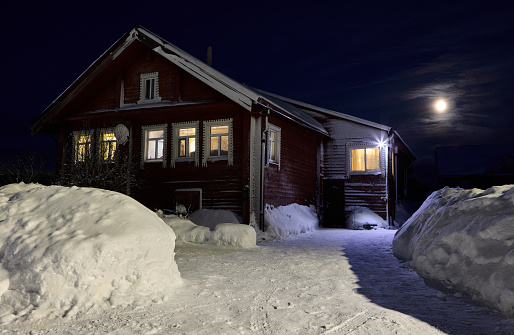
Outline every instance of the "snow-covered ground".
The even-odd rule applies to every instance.
[[[219,225],[209,228],[195,226],[191,221],[172,217],[169,225],[185,232],[200,231],[202,238],[191,243],[182,238],[173,246],[174,233],[158,216],[127,197],[107,191],[91,189],[29,186],[18,185],[0,189],[0,243],[0,257],[2,265],[2,310],[10,323],[0,325],[0,334],[213,334],[444,334],[512,334],[514,319],[503,319],[491,311],[427,287],[420,277],[393,256],[392,243],[395,231],[386,229],[366,230],[313,229],[314,215],[308,208],[295,205],[269,209],[268,224],[282,225],[297,218],[291,229],[276,229],[279,239],[269,239],[244,247],[233,247],[247,237],[247,227],[226,223],[227,217],[219,218],[222,227],[229,225],[243,227],[213,236]],[[25,300],[17,298],[16,293],[28,295]],[[21,309],[21,302],[27,302],[28,309]],[[119,278],[108,283],[107,276]],[[61,256],[56,250],[69,251]],[[44,294],[53,286],[52,295]],[[136,270],[140,277],[131,275]]]
[[[413,271],[401,266],[400,262],[392,255],[391,244],[395,231],[382,229],[369,231],[361,230],[320,229],[286,240],[276,242],[260,242],[257,247],[245,249],[210,245],[184,244],[176,246],[176,260],[185,285],[166,302],[149,306],[111,309],[101,315],[79,314],[77,319],[60,318],[30,322],[17,322],[0,327],[7,334],[86,334],[214,334],[386,334],[512,334],[513,321],[500,318],[486,309],[476,307],[452,296],[446,296],[426,286],[421,278]]]
[[[434,285],[480,301],[497,309],[509,316],[514,317],[514,185],[494,186],[484,191],[479,189],[444,188],[433,193],[398,232],[394,240],[393,249],[396,256],[405,261]]]

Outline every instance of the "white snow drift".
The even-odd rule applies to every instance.
[[[100,311],[105,308],[162,301],[167,299],[181,282],[180,274],[174,259],[175,233],[158,216],[131,198],[114,192],[91,188],[27,185],[22,183],[0,187],[0,323],[8,323],[18,318],[39,319],[45,317],[73,316],[79,313]]]
[[[202,223],[202,226],[194,224],[191,220],[174,215],[167,215],[159,214],[165,223],[171,227],[176,234],[177,242],[187,242],[201,244],[221,245],[248,248],[256,245],[256,233],[254,229],[247,225],[239,224],[235,216],[228,211],[206,210],[201,210],[191,214],[196,221]]]
[[[378,215],[369,209],[364,207],[356,206],[346,207],[350,212],[347,218],[347,225],[349,229],[355,229],[357,230],[374,228],[388,228],[387,222]]]
[[[285,206],[274,207],[266,204],[264,216],[264,223],[266,227],[266,231],[265,234],[261,234],[262,239],[277,239],[281,240],[291,236],[295,236],[304,233],[315,230],[319,226],[319,222],[316,213],[315,209],[312,205],[311,207],[303,206],[295,203]]]
[[[495,307],[507,315],[514,316],[514,185],[491,187],[487,190],[471,189],[472,190],[445,188],[434,192],[396,234],[393,244],[394,254],[399,258],[410,262],[411,266],[423,277],[438,281],[446,287],[460,291]]]

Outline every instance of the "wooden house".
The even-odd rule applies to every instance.
[[[342,208],[349,205],[368,205],[386,218],[395,214],[388,209],[396,198],[391,197],[392,184],[398,185],[398,177],[392,181],[402,156],[399,148],[408,150],[397,134],[388,127],[284,98],[242,85],[137,24],[101,56],[32,123],[32,133],[46,132],[58,135],[58,165],[60,170],[71,164],[81,164],[89,154],[107,164],[117,164],[114,153],[124,152],[127,160],[138,162],[138,177],[142,185],[130,191],[132,196],[150,208],[174,208],[178,202],[192,210],[203,208],[232,210],[242,222],[263,228],[263,211],[265,204],[279,206],[294,203],[316,206],[335,218],[331,211],[333,207]]]
[[[398,201],[405,198],[407,189],[407,175],[409,169],[415,161],[415,156],[397,132],[390,127],[353,116],[329,110],[273,94],[267,93],[274,98],[291,104],[320,122],[331,136],[323,142],[323,164],[322,173],[323,207],[323,225],[329,227],[337,227],[346,225],[341,219],[352,206],[367,207],[392,224],[395,216],[395,206]]]

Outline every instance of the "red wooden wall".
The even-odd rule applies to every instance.
[[[271,164],[265,168],[265,186],[264,199],[265,203],[277,206],[287,205],[293,203],[297,203],[303,205],[316,205],[318,193],[317,167],[319,138],[315,133],[305,128],[300,127],[290,121],[278,116],[272,114],[269,118],[268,122],[281,128],[281,144],[280,171],[277,165]]]

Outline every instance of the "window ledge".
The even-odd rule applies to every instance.
[[[144,160],[144,163],[161,163],[164,161],[161,159],[157,159],[153,160]]]
[[[147,104],[161,102],[162,98],[161,97],[157,97],[153,99],[146,99],[138,100],[137,104]]]
[[[176,157],[175,162],[195,162],[195,158],[194,157],[190,157],[188,158],[177,158]]]
[[[376,171],[366,171],[368,172],[362,171],[353,171],[349,173],[352,175],[379,175],[382,173],[378,170],[374,170]]]
[[[208,161],[215,161],[228,160],[228,156],[212,156],[208,158]]]

